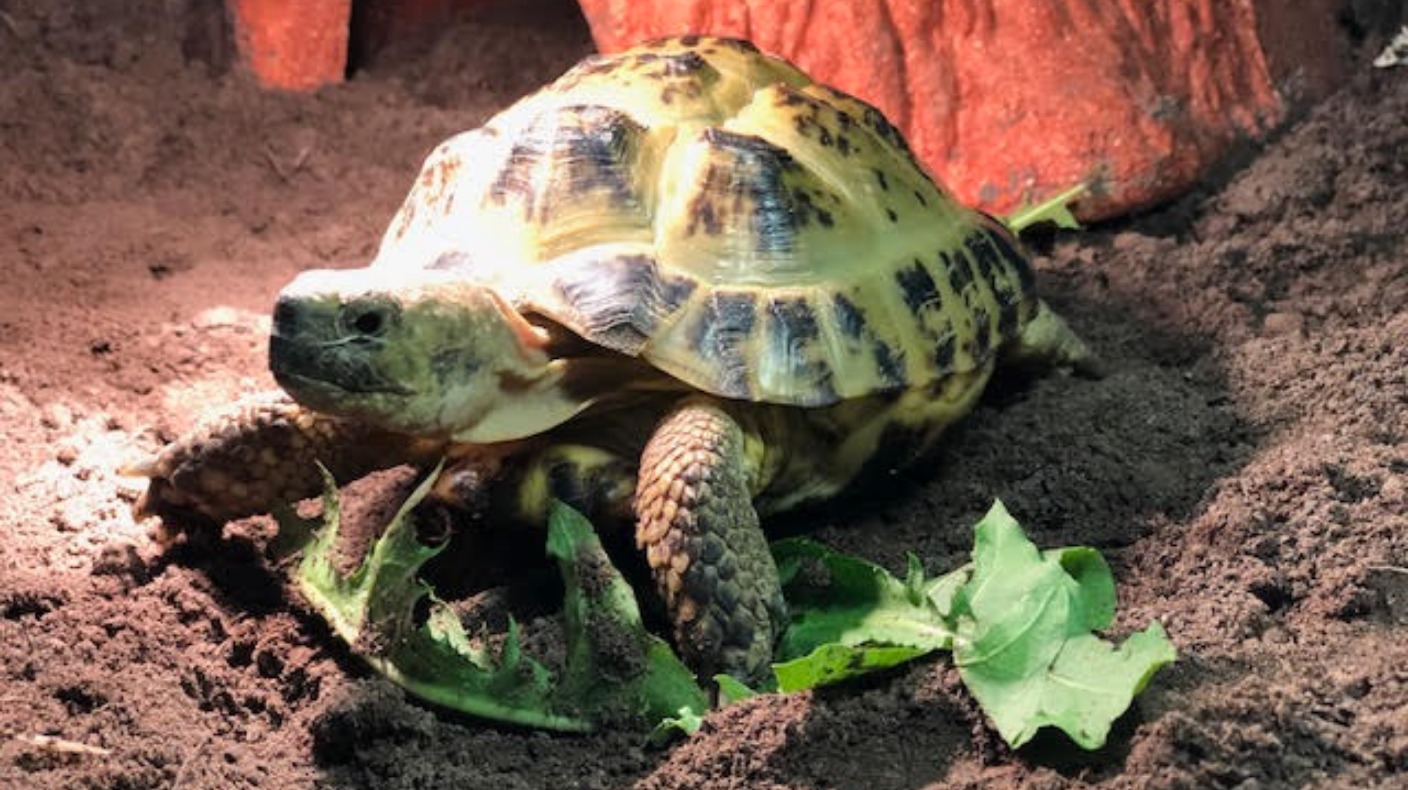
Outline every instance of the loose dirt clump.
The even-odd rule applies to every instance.
[[[1364,70],[1343,90],[1206,192],[1149,216],[1047,241],[1037,264],[1052,300],[1108,361],[1104,380],[1002,378],[932,461],[829,509],[780,522],[899,570],[912,549],[937,573],[964,562],[973,521],[999,496],[1042,545],[1093,544],[1110,556],[1120,585],[1122,631],[1159,619],[1182,651],[1179,663],[1158,675],[1101,752],[1085,755],[1055,735],[1014,753],[1001,745],[942,658],[828,692],[757,698],[709,716],[700,735],[666,750],[646,749],[637,733],[564,737],[486,724],[422,706],[364,670],[290,592],[261,554],[273,528],[262,518],[230,525],[221,537],[163,548],[128,513],[139,487],[113,470],[186,428],[202,410],[272,384],[263,362],[271,295],[300,269],[364,264],[428,149],[553,77],[591,48],[582,20],[560,1],[513,4],[472,18],[422,47],[389,53],[345,84],[303,96],[266,94],[232,70],[215,1],[94,4],[0,1],[0,489],[0,785],[8,787],[766,787],[1387,786],[1408,767],[1408,260],[1408,70]]]

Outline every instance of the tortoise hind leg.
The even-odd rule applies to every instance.
[[[750,683],[766,676],[774,644],[786,618],[778,574],[751,498],[760,459],[747,457],[743,429],[725,410],[705,398],[690,398],[665,417],[657,427],[642,456],[635,501],[638,546],[643,549],[674,626],[677,645],[695,671],[706,678],[722,671]]]
[[[1003,364],[1038,371],[1063,370],[1097,378],[1105,375],[1104,367],[1094,353],[1063,319],[1042,300],[1038,300],[1035,314],[1003,352]]]

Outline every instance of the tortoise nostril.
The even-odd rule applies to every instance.
[[[379,334],[384,327],[384,320],[382,314],[374,310],[366,310],[356,315],[351,322],[352,329],[361,334],[371,336]]]

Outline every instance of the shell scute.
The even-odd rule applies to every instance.
[[[778,295],[767,299],[765,324],[762,340],[766,348],[755,356],[774,362],[758,368],[759,389],[763,391],[793,391],[803,403],[827,404],[839,400],[834,387],[835,372],[829,362],[823,328],[807,295]]]
[[[639,356],[665,324],[677,322],[700,289],[699,281],[660,266],[648,251],[635,246],[606,245],[562,257],[531,273],[530,282],[514,295],[513,302],[526,310],[545,315],[599,345],[630,356]]]
[[[716,290],[702,300],[697,313],[687,327],[689,355],[670,356],[671,362],[683,363],[666,369],[687,381],[704,374],[717,383],[717,394],[740,399],[753,399],[749,370],[749,360],[746,353],[757,322],[756,295],[730,290]]]
[[[702,133],[700,143],[706,150],[701,156],[697,180],[687,186],[685,236],[723,236],[726,231],[732,235],[725,243],[741,247],[743,252],[790,254],[795,251],[795,236],[799,215],[786,186],[784,173],[798,169],[796,163],[788,153],[760,138],[711,128]]]
[[[517,213],[517,221],[540,228],[544,237],[567,236],[574,245],[603,218],[635,218],[642,227],[648,222],[647,197],[638,179],[643,127],[624,113],[612,108],[588,105],[564,107],[538,115],[515,138],[487,192],[484,204]]]

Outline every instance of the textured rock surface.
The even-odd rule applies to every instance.
[[[1340,80],[1345,42],[1335,19],[1345,0],[1214,2],[1210,0],[1059,0],[1045,4],[1015,0],[938,0],[928,3],[882,0],[824,3],[735,0],[581,0],[599,47],[610,52],[645,38],[690,31],[747,37],[766,50],[788,57],[815,77],[877,104],[906,134],[927,165],[963,199],[1001,213],[1084,180],[1094,180],[1104,195],[1081,206],[1085,217],[1105,216],[1144,206],[1182,191],[1241,137],[1263,134],[1285,116],[1290,94],[1319,95]]]
[[[1394,0],[1126,0],[1029,3],[1018,0],[938,0],[928,3],[882,0],[836,3],[741,0],[580,0],[598,44],[605,51],[618,50],[646,38],[692,31],[741,36],[792,60],[816,77],[875,103],[902,128],[928,166],[964,200],[1000,213],[1086,180],[1098,193],[1079,207],[1082,217],[1098,218],[1145,207],[1184,190],[1240,140],[1273,130],[1301,101],[1319,99],[1343,81],[1349,64],[1347,18],[1360,30],[1392,23]],[[397,40],[419,37],[450,19],[496,0],[365,0],[353,12],[351,0],[310,0],[293,4],[266,0],[226,0],[242,65],[268,86],[299,91],[342,80],[350,57],[355,67]]]
[[[233,23],[235,43],[242,65],[254,74],[260,82],[271,87],[293,90],[303,90],[341,81],[344,74],[348,44],[348,27],[351,16],[351,0],[301,0],[294,2],[279,0],[227,0],[228,12]]]
[[[358,67],[384,48],[402,39],[423,38],[453,19],[494,0],[360,0],[354,5],[352,0],[225,0],[242,66],[265,86],[289,90],[305,90],[342,81],[349,67]]]

